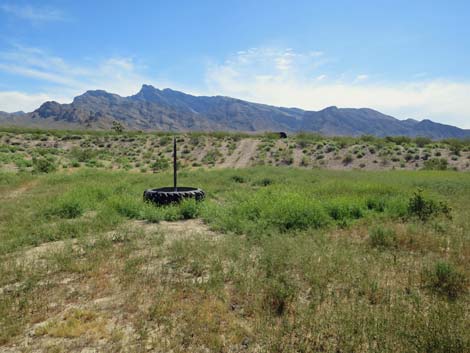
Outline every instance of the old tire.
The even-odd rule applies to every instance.
[[[178,203],[185,199],[195,199],[196,201],[200,201],[204,199],[205,195],[204,191],[198,188],[186,187],[178,187],[176,191],[171,187],[163,187],[165,188],[151,189],[145,190],[143,196],[144,200],[150,202],[154,203],[158,205],[166,205],[174,203]]]

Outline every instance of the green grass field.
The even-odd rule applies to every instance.
[[[143,189],[171,184],[172,176],[167,172],[152,174],[82,168],[73,172],[61,171],[44,174],[0,173],[0,351],[17,352],[37,351],[68,352],[90,347],[106,352],[172,351],[179,352],[470,352],[470,299],[468,290],[470,270],[470,173],[448,171],[335,171],[281,167],[255,167],[246,169],[188,170],[180,172],[180,186],[199,186],[208,193],[205,202],[159,208],[142,202]]]

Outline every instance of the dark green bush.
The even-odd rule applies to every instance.
[[[466,278],[464,273],[463,273],[450,263],[444,261],[440,261],[435,264],[433,269],[427,271],[425,275],[425,279],[429,287],[441,294],[446,295],[450,299],[454,299],[466,292]]]
[[[386,207],[386,201],[384,198],[380,197],[371,197],[366,200],[366,205],[369,210],[371,210],[379,212],[384,212]]]
[[[447,159],[443,158],[432,158],[430,159],[425,161],[423,169],[428,170],[447,170],[448,168],[448,163]]]
[[[235,175],[230,178],[235,182],[240,183],[245,183],[246,181],[244,177],[243,176]]]
[[[32,162],[33,166],[33,173],[49,173],[55,171],[57,168],[56,164],[52,161],[48,159],[44,158],[33,158]]]
[[[343,161],[342,161],[344,165],[348,165],[353,162],[354,159],[352,155],[350,154],[346,155],[343,159]]]
[[[268,178],[264,178],[260,180],[258,180],[252,184],[255,184],[253,185],[267,186],[272,184],[275,182],[272,179]]]
[[[165,135],[160,138],[159,143],[160,146],[164,146],[168,145],[171,141],[172,140],[170,136]]]
[[[409,199],[408,208],[408,215],[411,217],[416,217],[423,222],[428,220],[433,217],[440,215],[444,215],[450,217],[451,208],[443,201],[439,202],[433,201],[435,200],[425,198],[421,189],[420,189]]]

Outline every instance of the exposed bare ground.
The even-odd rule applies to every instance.
[[[293,164],[296,166],[301,166],[303,154],[301,150],[297,148],[295,148],[293,154]]]
[[[135,342],[141,338],[129,315],[123,308],[132,305],[132,293],[122,287],[120,269],[124,260],[110,258],[106,263],[105,268],[100,268],[95,278],[85,278],[78,274],[69,273],[66,277],[53,275],[38,284],[46,287],[53,285],[59,293],[82,293],[70,303],[63,294],[64,300],[60,302],[48,301],[48,314],[25,328],[22,334],[11,345],[0,347],[0,353],[44,352],[134,352],[143,347]],[[146,259],[140,270],[146,276],[151,276],[152,272],[158,273],[164,267],[172,267],[167,258],[157,256],[153,247],[149,246],[155,237],[161,236],[162,245],[167,249],[175,241],[185,239],[217,240],[221,235],[211,231],[201,220],[194,219],[190,220],[154,224],[143,221],[128,221],[113,231],[100,235],[111,241],[118,247],[130,240],[135,244],[127,259],[138,258]],[[15,259],[9,259],[29,267],[48,267],[47,262],[56,255],[58,256],[70,246],[74,254],[86,253],[87,249],[101,236],[97,235],[83,240],[70,240],[51,242],[14,253]],[[16,282],[0,288],[0,294],[20,290],[26,283]],[[162,338],[162,334],[158,329],[150,333],[146,350],[151,351],[151,343]],[[134,239],[127,240],[123,237],[134,237]],[[102,280],[101,284],[95,283]],[[118,340],[118,345],[114,347]]]
[[[166,241],[170,242],[194,236],[204,235],[215,239],[221,235],[213,232],[199,219],[186,220],[171,222],[163,221],[159,223],[152,223],[145,221],[129,221],[117,229],[104,234],[104,238],[112,239],[118,233],[124,229],[133,230],[138,230],[144,232],[144,234],[161,233],[166,235]],[[14,258],[20,262],[31,262],[36,261],[46,254],[63,250],[68,245],[72,245],[77,244],[77,239],[63,240],[47,242],[31,248],[24,249],[9,256]],[[96,240],[98,237],[91,237],[90,240]]]
[[[217,167],[224,168],[242,168],[250,166],[252,163],[252,161],[256,155],[257,149],[259,142],[258,140],[249,138],[245,139],[242,139],[233,153],[225,159],[225,161]]]

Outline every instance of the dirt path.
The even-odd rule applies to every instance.
[[[302,150],[298,148],[295,148],[293,151],[293,166],[300,167],[298,166],[302,166],[301,165],[303,154]]]
[[[257,149],[259,142],[258,140],[248,138],[242,140],[238,145],[232,155],[228,156],[224,162],[217,167],[224,168],[242,168],[247,167],[251,165],[251,158],[256,155]]]
[[[35,186],[38,182],[37,180],[32,180],[25,183],[24,183],[19,187],[13,190],[9,191],[8,191],[2,195],[1,193],[0,195],[0,199],[13,199],[17,198],[23,194],[27,192]]]

